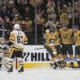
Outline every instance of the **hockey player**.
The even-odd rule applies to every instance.
[[[3,63],[5,56],[5,52],[9,49],[8,45],[5,44],[5,40],[2,36],[0,39],[0,70],[2,66],[2,65],[6,63],[4,61]],[[5,68],[5,65],[4,66]]]
[[[10,56],[10,61],[9,68],[8,72],[12,72],[13,70],[13,60],[14,58],[18,58],[20,66],[20,69],[17,71],[21,72],[24,71],[22,58],[23,48],[24,48],[23,45],[28,43],[28,39],[24,32],[21,30],[21,28],[20,24],[14,24],[14,26],[13,30],[10,34],[9,41],[9,46],[11,47],[10,50],[10,54],[9,58]]]
[[[62,50],[62,52],[64,60],[67,59],[66,66],[69,67],[70,67],[70,62],[73,58],[73,50],[72,46],[73,40],[73,30],[72,29],[68,29],[67,25],[63,25],[62,28],[59,29],[60,34],[61,38]]]
[[[51,59],[52,62],[54,62],[54,69],[55,68],[59,67],[59,63],[58,62],[62,60],[61,53],[60,39],[59,33],[57,29],[55,28],[57,27],[53,27],[53,29],[46,30],[45,35],[45,45],[47,46],[45,46],[47,50],[50,54],[52,58]],[[52,67],[53,65],[53,64],[51,65]]]
[[[74,60],[72,66],[72,67],[76,68],[80,68],[80,31],[79,26],[75,26],[74,31],[74,39],[75,49],[75,53]]]

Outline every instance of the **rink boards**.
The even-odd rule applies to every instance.
[[[45,67],[50,67],[50,61],[51,57],[47,50],[45,49],[44,45],[26,45],[28,46],[24,46],[24,52],[23,56],[24,66],[26,68],[32,68]],[[73,45],[73,50],[74,50],[74,46]],[[75,53],[72,55],[75,56]],[[72,51],[74,52],[76,51]]]
[[[32,62],[28,63],[24,63],[24,68],[37,68],[46,67],[44,68],[50,67],[50,66],[49,62],[41,62],[37,63],[35,62]]]
[[[50,56],[46,49],[45,49],[43,45],[26,45],[28,46],[24,46],[24,52],[23,56],[24,66],[26,68],[32,68],[43,67],[47,67],[51,66],[49,65],[51,57]]]

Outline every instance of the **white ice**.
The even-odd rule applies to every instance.
[[[0,71],[0,80],[80,80],[80,70],[67,70],[69,69],[65,70],[56,70],[50,69],[46,69],[40,68],[42,69],[28,69],[23,72],[24,73],[18,73],[15,69],[15,71],[11,73],[7,73],[6,71]]]

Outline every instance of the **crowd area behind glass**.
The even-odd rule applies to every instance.
[[[69,28],[72,28],[76,26],[80,26],[80,0],[0,0],[0,37],[5,37],[6,40],[8,40],[10,35],[11,30],[12,32],[13,26],[16,22],[17,23],[21,24],[22,28],[23,31],[25,32],[29,39],[29,43],[27,44],[44,44],[45,42],[44,36],[46,29],[50,28],[50,29],[54,27],[55,26],[59,31],[59,27],[60,28],[65,25],[66,26]],[[73,9],[74,6],[74,11]]]

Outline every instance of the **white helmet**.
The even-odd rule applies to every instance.
[[[48,30],[47,28],[46,32],[50,32],[49,28]]]
[[[20,25],[21,24],[14,24],[14,30],[21,30]]]

